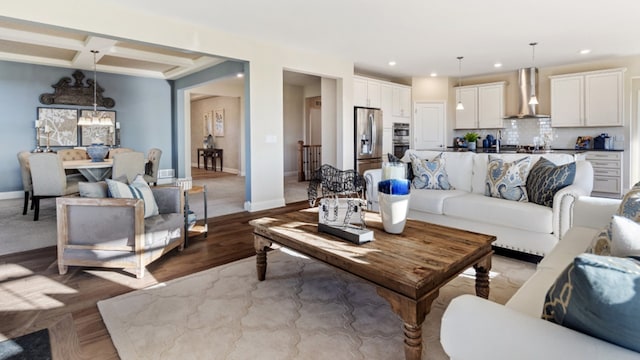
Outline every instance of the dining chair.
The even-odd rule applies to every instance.
[[[144,178],[147,183],[152,183],[155,187],[157,184],[158,172],[160,159],[163,151],[157,148],[153,148],[148,151],[147,158],[148,162],[145,165],[145,171]]]
[[[47,198],[56,197],[78,193],[78,185],[79,179],[76,177],[67,177],[64,170],[62,160],[58,154],[52,153],[36,153],[29,156],[29,162],[33,188],[32,201],[34,205],[34,221],[37,221],[39,217],[40,199]]]
[[[86,160],[90,159],[89,155],[85,149],[62,149],[57,151],[57,153],[64,163],[64,161],[82,160]],[[65,169],[65,173],[69,176],[71,175],[77,177],[79,181],[84,181],[83,175],[76,169]]]
[[[26,215],[28,206],[29,200],[32,196],[33,188],[29,160],[31,153],[27,151],[20,151],[17,155],[21,171],[21,175],[24,192],[24,196],[23,215]],[[32,209],[33,207],[33,200],[32,202]]]
[[[140,152],[129,151],[125,152],[116,153],[113,157],[112,179],[116,179],[124,175],[130,184],[138,174],[145,174],[145,166],[144,153]]]
[[[133,149],[121,147],[120,148],[116,148],[110,149],[106,157],[106,158],[110,158],[113,159],[113,157],[117,154],[127,152],[133,152]]]

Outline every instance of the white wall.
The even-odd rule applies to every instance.
[[[284,69],[337,79],[337,111],[335,115],[335,127],[341,130],[336,142],[337,166],[344,168],[353,167],[353,153],[350,136],[342,136],[342,133],[353,134],[352,107],[352,89],[353,62],[316,53],[308,53],[259,42],[202,26],[138,11],[96,0],[75,1],[71,0],[61,0],[54,2],[24,0],[3,4],[2,16],[18,19],[142,42],[248,61],[250,81],[249,132],[250,166],[247,170],[250,184],[250,201],[245,205],[248,210],[255,211],[284,205],[283,163],[284,159],[282,96],[283,92],[282,73]],[[178,144],[190,142],[184,131],[189,125],[181,124],[177,134],[186,138]],[[111,19],[107,21],[96,21],[96,16],[77,16],[81,14],[100,14],[99,19]],[[178,109],[181,117],[184,109]]]

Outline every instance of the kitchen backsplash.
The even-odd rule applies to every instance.
[[[537,138],[541,147],[545,138],[550,139],[552,148],[557,148],[574,149],[577,136],[590,136],[595,137],[603,133],[606,133],[613,138],[613,149],[624,149],[625,141],[623,127],[608,127],[598,128],[594,127],[572,128],[551,128],[551,118],[545,118],[535,119],[530,119],[504,120],[505,127],[502,130],[502,143],[509,145],[534,145],[534,138]],[[497,135],[497,129],[481,129],[475,131],[480,134],[480,139],[484,139],[487,134]],[[454,136],[462,136],[470,130],[454,130]]]

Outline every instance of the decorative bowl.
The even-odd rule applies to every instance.
[[[109,151],[109,147],[104,145],[105,144],[99,143],[101,144],[91,144],[93,145],[87,147],[87,152],[90,157],[91,157],[93,163],[94,162],[103,162],[105,157]]]

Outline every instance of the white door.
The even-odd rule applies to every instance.
[[[446,118],[444,102],[419,102],[415,104],[414,131],[414,144],[413,148],[418,149],[444,149],[445,145],[445,126]]]

